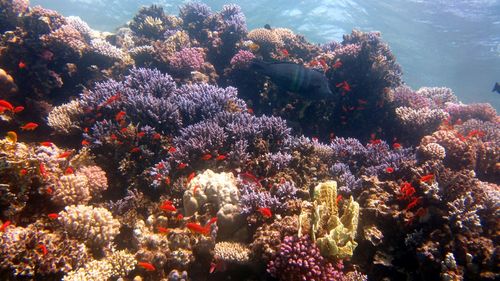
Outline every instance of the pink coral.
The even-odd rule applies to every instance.
[[[231,65],[238,66],[242,66],[246,65],[255,58],[255,56],[252,52],[245,50],[240,50],[239,52],[234,55],[230,62]]]
[[[205,62],[205,56],[204,52],[202,48],[183,48],[183,49],[175,53],[169,58],[170,66],[174,69],[178,71],[189,71],[198,70],[202,67]]]

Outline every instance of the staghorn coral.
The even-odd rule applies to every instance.
[[[77,270],[69,272],[63,279],[65,281],[72,281],[87,280],[91,281],[108,280],[112,277],[123,277],[127,275],[135,268],[136,263],[135,256],[123,250],[119,251],[113,250],[113,252],[100,260],[92,260]]]
[[[288,236],[284,238],[279,250],[274,258],[269,262],[267,271],[273,276],[281,280],[297,281],[302,280],[320,281],[333,280],[342,280],[343,275],[341,271],[342,264],[335,266],[322,257],[318,248],[310,239],[307,235],[299,237],[295,236]]]
[[[33,224],[27,227],[11,226],[0,233],[0,267],[3,269],[12,270],[14,276],[31,278],[37,276],[44,276],[55,273],[65,273],[75,269],[83,265],[90,257],[85,245],[60,233],[52,233],[46,230],[40,229]],[[41,244],[48,251],[44,253]]]
[[[66,207],[64,211],[60,212],[58,219],[64,229],[72,236],[84,240],[89,246],[97,246],[106,245],[112,242],[115,237],[119,232],[120,223],[115,219],[109,211],[103,208],[81,205],[72,205]]]
[[[250,256],[250,251],[245,245],[241,243],[231,242],[219,242],[215,244],[214,255],[215,261],[222,261],[230,263],[245,264],[249,262]]]

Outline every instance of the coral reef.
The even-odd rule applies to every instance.
[[[240,6],[227,3],[218,12],[201,2],[184,2],[176,15],[158,5],[141,8],[129,22],[112,33],[93,30],[84,20],[40,7],[29,7],[27,0],[0,1],[0,125],[6,137],[0,140],[0,280],[387,280],[499,280],[498,268],[500,199],[500,120],[493,106],[484,103],[464,104],[447,87],[422,87],[416,91],[405,85],[397,60],[378,32],[351,31],[341,41],[318,45],[287,28],[266,26],[248,31],[247,20]],[[308,92],[289,91],[281,82],[255,71],[254,61],[296,64],[321,74],[332,92],[326,99],[313,99]]]

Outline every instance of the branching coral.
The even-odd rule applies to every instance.
[[[75,269],[83,265],[90,257],[85,245],[62,234],[56,233],[50,233],[49,231],[37,229],[37,227],[31,226],[25,228],[21,227],[11,226],[1,232],[0,239],[0,268],[5,269],[12,270],[15,277],[22,277],[46,276],[52,273],[65,273]]]
[[[287,236],[284,239],[276,256],[268,263],[268,272],[273,276],[281,280],[299,281],[300,280],[322,281],[331,280],[342,280],[343,273],[338,269],[343,269],[341,265],[335,266],[322,257],[319,250],[312,242],[308,236],[296,237],[298,236]]]

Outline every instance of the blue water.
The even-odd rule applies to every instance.
[[[380,30],[384,39],[390,46],[403,68],[405,82],[413,88],[424,86],[444,86],[452,88],[463,102],[488,102],[500,111],[500,94],[491,92],[494,83],[500,80],[500,1],[496,0],[333,0],[300,1],[280,0],[269,1],[263,0],[224,1],[203,1],[218,11],[224,4],[231,3],[239,4],[246,15],[249,29],[260,27],[267,23],[273,26],[287,27],[303,35],[312,42],[322,43],[332,40],[340,41],[343,34],[349,33],[354,28],[365,31]],[[32,5],[39,5],[56,10],[66,15],[77,15],[86,21],[95,29],[112,31],[132,18],[140,6],[154,3],[163,5],[168,13],[177,14],[179,5],[185,1],[113,0],[31,0]]]

